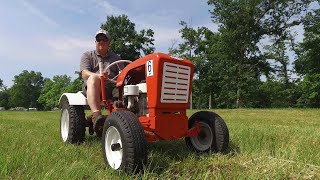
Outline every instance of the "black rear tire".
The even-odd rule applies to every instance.
[[[64,143],[69,144],[79,144],[84,142],[85,138],[85,118],[84,107],[82,106],[77,106],[69,105],[69,101],[65,101],[62,106],[61,114],[60,119],[60,134],[62,139]]]
[[[225,152],[227,149],[229,145],[229,132],[226,124],[222,118],[217,114],[213,112],[204,111],[200,111],[192,115],[189,119],[188,125],[189,129],[193,127],[197,121],[201,126],[201,130],[199,135],[195,137],[186,137],[185,140],[188,147],[192,150],[198,153],[215,152]]]
[[[102,137],[102,143],[103,155],[105,164],[116,170],[122,170],[129,174],[135,174],[141,171],[147,162],[147,146],[144,131],[139,121],[137,116],[133,113],[129,111],[122,111],[120,112],[114,112],[109,115],[106,120],[104,125]]]

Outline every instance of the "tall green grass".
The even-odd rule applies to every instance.
[[[239,110],[215,110],[226,121],[230,134],[230,147],[227,154],[212,154],[196,155],[188,150],[183,140],[163,141],[149,144],[149,162],[145,168],[145,173],[134,176],[129,176],[123,173],[112,170],[105,165],[103,161],[100,139],[88,135],[84,144],[80,145],[64,145],[60,138],[59,122],[60,112],[34,112],[0,111],[0,179],[114,179],[237,179],[320,179],[320,109],[241,109]],[[188,111],[189,116],[196,111]]]

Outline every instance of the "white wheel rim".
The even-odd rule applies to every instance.
[[[213,133],[211,128],[207,123],[199,121],[201,122],[199,122],[201,129],[200,134],[198,136],[190,138],[191,142],[196,149],[200,151],[204,151],[209,149],[211,147],[213,140]]]
[[[115,127],[112,126],[108,128],[106,133],[105,136],[105,151],[108,162],[110,166],[114,169],[118,169],[120,166],[122,162],[123,152],[122,147],[122,143],[120,135],[118,131]],[[120,149],[118,150],[112,151],[111,147],[113,144],[117,144],[118,142],[120,145]]]
[[[64,142],[66,142],[68,137],[69,131],[69,114],[67,109],[63,109],[62,111],[61,120],[61,136]]]

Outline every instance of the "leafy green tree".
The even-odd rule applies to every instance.
[[[296,92],[292,91],[294,86],[289,80],[289,72],[288,70],[289,60],[285,53],[292,38],[289,29],[294,26],[299,25],[303,19],[302,12],[305,12],[310,1],[306,0],[302,1],[295,1],[291,0],[281,1],[251,1],[209,0],[208,3],[212,7],[211,16],[212,20],[219,25],[219,33],[214,33],[203,27],[197,29],[191,28],[184,22],[179,23],[184,27],[180,31],[183,42],[175,49],[171,48],[170,53],[184,57],[193,61],[195,65],[195,76],[193,84],[194,89],[193,93],[198,100],[198,108],[204,103],[201,99],[207,96],[212,97],[214,106],[221,108],[258,107],[265,98],[261,96],[263,91],[268,90],[262,86],[263,82],[259,79],[261,75],[265,75],[269,81],[272,77],[273,73],[281,79],[281,83],[287,84],[284,87],[280,86],[283,92],[289,91],[292,95],[289,99],[283,98],[281,102],[292,106],[293,101],[291,97],[295,97]],[[266,55],[260,51],[259,43],[266,38],[273,39],[272,44],[267,51]],[[281,65],[273,67],[270,64],[270,60]]]
[[[289,65],[289,58],[287,54],[286,53],[287,48],[286,44],[291,41],[286,42],[284,39],[278,41],[273,43],[273,45],[268,45],[265,47],[267,51],[268,52],[264,55],[266,56],[268,60],[273,60],[275,62],[274,71],[272,71],[277,73],[277,77],[281,80],[280,81],[287,85],[288,83],[289,85],[289,79],[290,79],[288,67]],[[279,64],[281,65],[276,65]]]
[[[142,53],[147,54],[153,53],[154,49],[154,41],[153,37],[154,33],[152,29],[146,29],[148,30],[143,29],[138,33],[135,29],[135,24],[129,20],[128,16],[124,15],[118,16],[108,16],[105,23],[101,25],[101,28],[106,30],[110,33],[112,40],[110,48],[115,53],[120,55],[122,59],[135,60],[142,56],[141,52]]]
[[[81,75],[82,74],[78,71],[75,71],[75,74],[79,75],[78,76],[77,78],[70,82],[70,84],[62,90],[64,92],[75,93],[82,90],[83,81]]]
[[[0,91],[0,107],[5,107],[7,110],[10,106],[9,105],[9,101],[10,95],[8,90],[2,90],[4,91]]]
[[[52,81],[51,79],[47,79],[44,84],[44,86],[41,91],[41,94],[38,100],[44,107],[45,110],[49,110],[53,108],[58,106],[59,100],[62,94],[65,93],[75,93],[82,90],[82,85],[83,83],[82,78],[80,72],[76,71],[75,72],[78,76],[75,80],[71,81],[71,77],[70,77],[66,75],[57,75],[52,78]]]
[[[297,72],[298,73],[302,75],[311,74],[309,75],[316,74],[320,74],[320,40],[320,9],[315,10],[309,13],[308,14],[304,22],[305,31],[304,35],[304,39],[297,50],[298,58],[295,62],[295,68]]]
[[[260,96],[259,100],[261,101],[255,106],[260,108],[283,107],[295,107],[297,103],[297,99],[298,99],[300,95],[299,91],[297,91],[297,86],[294,82],[290,82],[286,84],[281,81],[275,80],[268,80],[260,85],[259,90],[259,94],[258,95]]]
[[[9,108],[9,98],[10,96],[7,88],[3,83],[2,79],[0,79],[0,107],[5,107],[6,109]]]
[[[31,107],[35,107],[40,109],[42,108],[40,104],[39,104],[37,100],[40,95],[40,92],[43,86],[44,82],[44,80],[41,73],[39,72],[30,71],[24,70],[23,72],[18,75],[14,76],[14,82],[13,86],[9,89],[10,97],[9,102],[11,107],[21,106],[26,108]]]
[[[320,9],[316,9],[308,13],[304,21],[304,26],[305,30],[303,42],[297,45],[295,49],[298,57],[295,62],[295,69],[297,73],[303,77],[302,80],[298,85],[301,95],[298,100],[298,105],[302,107],[320,107],[320,50],[319,52],[320,46]]]
[[[305,75],[303,80],[298,86],[301,93],[302,94],[298,100],[298,105],[302,107],[315,107],[319,108],[320,106],[320,74],[308,74],[306,75]]]
[[[45,110],[49,110],[53,108],[58,106],[59,99],[62,94],[62,93],[67,92],[66,89],[69,88],[70,90],[71,79],[69,76],[65,75],[55,75],[51,81],[51,79],[47,79],[44,84],[44,86],[41,91],[41,95],[39,97],[38,101],[43,104]]]
[[[309,1],[261,1],[241,1],[209,0],[208,4],[212,6],[212,18],[213,22],[218,23],[221,36],[218,49],[219,49],[220,64],[216,64],[226,68],[219,68],[224,71],[225,75],[222,81],[223,86],[221,91],[224,99],[228,102],[235,102],[235,107],[250,107],[256,103],[256,95],[260,85],[260,74],[269,74],[270,67],[265,57],[260,51],[258,44],[265,36],[270,37],[274,36],[283,38],[287,29],[300,23],[300,19],[296,20],[291,19],[301,14],[301,12],[306,10]],[[216,51],[214,48],[212,51]]]
[[[0,79],[0,91],[4,90],[5,88],[4,83],[3,85],[3,81],[4,80]]]
[[[181,33],[181,37],[183,40],[183,42],[179,44],[177,48],[169,48],[170,55],[171,54],[191,60],[195,66],[195,74],[193,84],[193,99],[196,101],[192,101],[197,108],[204,108],[208,107],[207,97],[203,95],[205,94],[209,95],[213,87],[209,87],[212,81],[207,81],[207,77],[210,66],[210,64],[208,60],[205,52],[206,52],[207,45],[206,45],[208,37],[213,34],[208,28],[202,27],[195,29],[191,27],[186,22],[182,21],[179,23],[182,27],[179,32]]]

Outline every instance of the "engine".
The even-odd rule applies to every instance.
[[[131,111],[139,116],[146,116],[148,113],[148,101],[147,96],[146,83],[139,83],[141,84],[133,85],[128,85],[124,86],[124,93],[123,98],[124,96],[124,102],[125,108]]]

